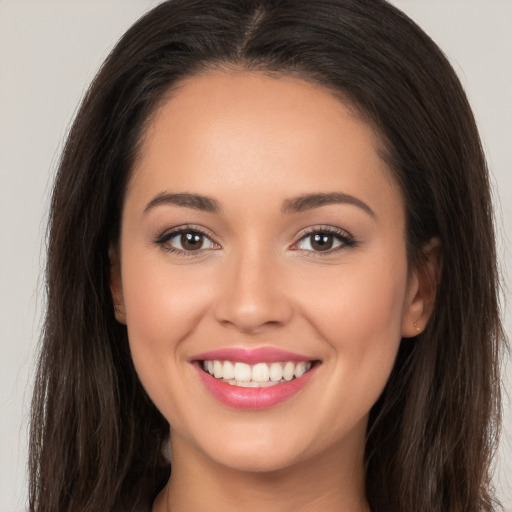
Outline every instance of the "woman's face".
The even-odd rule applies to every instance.
[[[289,467],[329,452],[360,462],[369,410],[381,394],[393,365],[401,337],[416,334],[414,324],[422,316],[421,284],[406,258],[404,206],[398,186],[378,154],[379,140],[371,127],[325,89],[296,79],[270,77],[262,73],[216,71],[186,80],[169,95],[148,128],[124,204],[119,255],[113,258],[112,288],[119,320],[126,323],[135,367],[148,394],[171,425],[172,447],[238,470],[263,471]]]

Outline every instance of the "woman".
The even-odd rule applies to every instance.
[[[488,177],[476,127],[461,85],[440,50],[416,25],[387,3],[373,0],[239,1],[177,0],[163,3],[137,22],[118,43],[90,88],[68,138],[53,193],[48,256],[48,309],[33,411],[31,510],[254,510],[476,511],[494,509],[488,470],[499,427],[498,355],[502,336],[497,307],[497,278]]]

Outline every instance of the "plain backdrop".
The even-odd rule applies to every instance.
[[[44,235],[50,187],[63,141],[80,99],[100,64],[122,33],[142,14],[159,2],[148,0],[0,0],[0,384],[0,512],[26,511],[26,469],[28,412],[41,318],[44,302],[42,270],[44,263]],[[512,334],[511,294],[512,256],[512,33],[512,0],[392,0],[426,30],[447,54],[466,88],[478,122],[491,168],[499,235],[499,252],[505,280],[504,313],[507,334]],[[512,512],[512,414],[509,396],[505,396],[505,433],[498,453],[495,482],[507,512]],[[512,372],[510,362],[503,375],[509,395],[512,389]]]

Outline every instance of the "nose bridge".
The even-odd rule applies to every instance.
[[[225,325],[235,327],[242,332],[253,333],[272,326],[283,325],[292,317],[292,307],[283,288],[282,272],[278,256],[267,248],[263,248],[258,244],[252,244],[246,247],[234,250],[226,262],[221,281],[215,313],[217,320]]]

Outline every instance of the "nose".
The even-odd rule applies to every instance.
[[[226,327],[233,328],[243,333],[254,335],[260,334],[270,329],[286,325],[291,319],[293,315],[293,308],[290,299],[287,295],[282,270],[273,256],[253,250],[232,258],[225,266],[222,271],[215,308],[215,317],[217,321]]]

